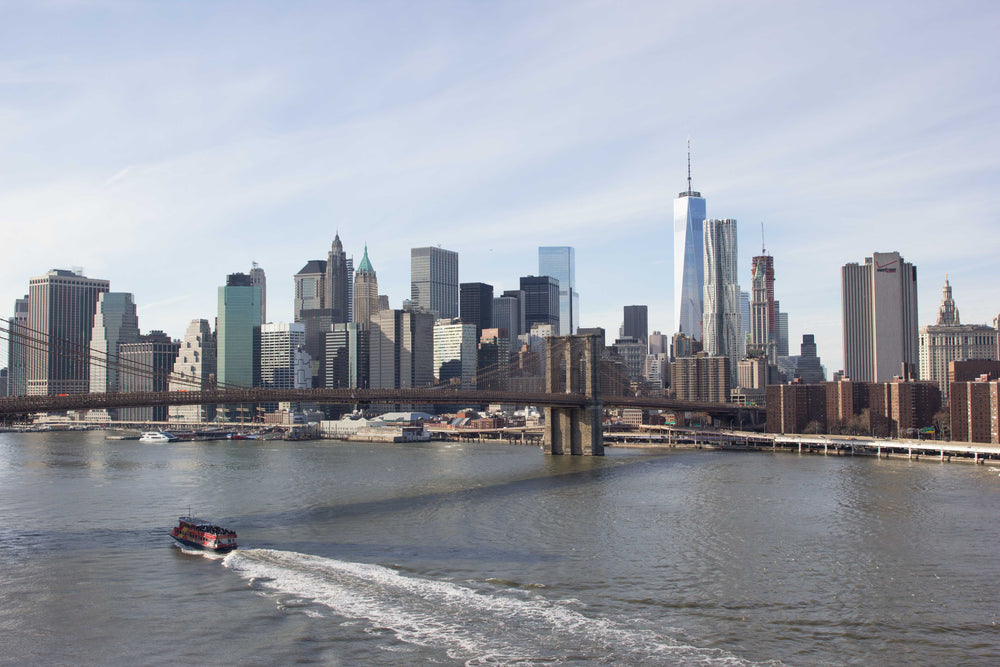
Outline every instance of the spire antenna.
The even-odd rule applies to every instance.
[[[766,255],[766,250],[764,232],[764,224],[762,220],[761,222],[761,226],[762,248],[762,255]]]
[[[691,195],[693,191],[692,189],[691,166],[691,156],[690,139],[688,136],[687,143],[687,162],[688,172],[687,176],[688,188],[688,194]]]

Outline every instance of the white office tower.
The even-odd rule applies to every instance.
[[[875,253],[865,259],[864,264],[850,263],[842,267],[842,303],[845,376],[851,380],[863,382],[886,382],[903,374],[903,363],[915,370],[918,358],[917,280],[915,266],[905,262],[898,252]]]
[[[450,382],[459,384],[462,390],[476,389],[477,357],[478,342],[476,335],[476,325],[472,323],[450,322],[442,320],[435,323],[433,335],[434,374],[436,383],[441,384]]]
[[[118,344],[139,342],[139,331],[135,304],[131,293],[104,292],[99,294],[94,316],[94,321],[90,345],[90,393],[118,392]]]
[[[740,291],[737,272],[738,259],[737,238],[737,223],[735,219],[714,219],[704,221],[704,277],[705,275],[702,349],[710,356],[725,356],[729,358],[732,386],[736,386],[736,371],[742,348],[742,330],[740,302]]]
[[[700,193],[691,189],[690,144],[688,154],[688,188],[686,192],[681,192],[674,201],[674,320],[677,331],[697,340],[702,340],[702,325],[704,278],[703,241],[703,224],[706,218],[706,204]]]
[[[169,391],[200,391],[214,387],[217,369],[217,359],[216,340],[208,321],[204,319],[196,319],[191,321],[180,344],[180,348],[176,358],[168,387]],[[168,420],[182,422],[206,422],[215,418],[216,405],[189,405],[187,406],[170,406],[168,412]]]

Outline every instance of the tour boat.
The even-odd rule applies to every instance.
[[[171,536],[181,544],[197,548],[219,552],[226,552],[237,548],[237,534],[233,531],[215,525],[208,521],[193,517],[179,517],[179,524],[171,530]]]
[[[159,431],[155,431],[151,432],[143,432],[139,439],[140,442],[151,443],[160,443],[171,442],[177,440],[176,436],[173,436],[172,434]]]

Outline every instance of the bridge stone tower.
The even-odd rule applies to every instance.
[[[600,338],[595,335],[570,335],[548,337],[545,355],[545,388],[547,393],[579,394],[583,396],[582,405],[570,407],[545,407],[545,453],[559,455],[565,454],[593,456],[604,456],[602,419],[603,415],[603,406],[600,394],[600,367],[601,345]]]

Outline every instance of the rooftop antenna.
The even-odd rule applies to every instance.
[[[761,222],[761,226],[762,248],[762,255],[766,255],[766,250],[764,238],[764,224],[762,220]]]
[[[692,192],[691,165],[691,158],[690,139],[688,136],[687,143],[687,159],[688,173],[687,177],[688,185],[688,194],[691,195],[693,191]]]

